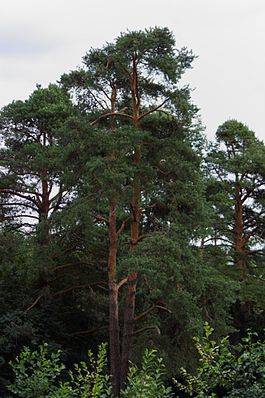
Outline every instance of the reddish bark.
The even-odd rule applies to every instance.
[[[119,396],[120,388],[120,349],[119,326],[119,319],[118,296],[118,291],[117,286],[115,282],[109,282],[109,329],[110,351],[110,358],[112,381],[113,391],[115,396]]]
[[[110,350],[110,356],[111,370],[113,390],[115,395],[119,396],[120,386],[120,348],[119,325],[119,315],[118,292],[118,288],[116,278],[116,264],[117,256],[118,240],[116,228],[116,204],[114,200],[111,200],[109,206],[109,246],[108,269],[109,291],[109,328]]]
[[[133,338],[134,322],[135,302],[138,272],[132,272],[128,278],[128,285],[127,289],[124,313],[124,324],[123,329],[122,350],[121,375],[121,385],[124,385],[126,380],[129,368],[129,362],[131,357]],[[140,202],[141,194],[141,188],[139,178],[137,175],[133,182],[133,189],[131,207],[131,235],[130,246],[131,250],[134,250],[139,240],[139,227],[141,216]],[[133,54],[132,63],[131,83],[132,103],[133,114],[132,117],[135,128],[139,128],[140,110],[140,99],[138,91],[138,77],[136,56]],[[141,157],[141,145],[137,145],[135,149],[134,162],[136,166],[140,163]]]
[[[118,241],[118,237],[123,231],[125,224],[124,222],[118,231],[116,225],[116,204],[113,198],[110,200],[108,225],[109,229],[109,257],[108,261],[109,279],[109,321],[110,349],[111,371],[114,393],[119,396],[121,381],[123,385],[127,376],[132,348],[132,343],[134,323],[135,302],[135,298],[137,283],[137,272],[132,272],[127,279],[128,284],[125,303],[122,345],[122,354],[120,348],[119,325],[118,291],[121,285],[117,284],[116,277],[116,265]],[[131,119],[135,127],[139,129],[139,123],[141,119],[162,107],[165,102],[147,112],[140,114],[140,100],[138,82],[137,59],[136,52],[132,57],[132,68],[130,76],[130,84],[132,100],[132,115],[122,112],[117,112],[115,108],[117,93],[115,85],[112,86],[111,103],[111,111],[102,115],[90,124],[97,124],[100,119],[111,116],[111,132],[115,131],[114,121],[116,116],[121,116]],[[134,250],[140,239],[139,227],[141,218],[141,209],[140,205],[141,197],[141,189],[140,178],[136,175],[133,182],[131,206],[130,251]],[[141,159],[141,143],[135,146],[134,163],[137,168]],[[116,154],[112,153],[115,159]]]
[[[244,233],[245,224],[244,226],[243,207],[244,199],[242,195],[242,191],[239,182],[236,186],[235,201],[234,224],[233,238],[234,244],[234,261],[236,266],[240,273],[241,280],[245,281],[247,277],[247,265],[246,261],[248,253],[247,244],[249,237]],[[251,312],[252,304],[251,300],[246,299],[245,301],[239,303],[239,311],[242,324],[245,323],[249,320]]]
[[[135,298],[137,282],[137,272],[133,272],[133,273],[129,275],[127,288],[124,315],[123,340],[122,341],[122,350],[121,373],[121,385],[123,386],[126,380],[129,368],[129,363],[131,356],[132,348],[133,330],[134,324],[135,302]]]

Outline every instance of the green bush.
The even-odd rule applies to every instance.
[[[191,375],[182,369],[183,383],[176,382],[179,389],[187,395],[196,398],[213,398],[217,397],[232,398],[260,398],[265,397],[265,346],[264,342],[255,341],[256,335],[250,332],[237,346],[231,346],[227,337],[221,340],[219,344],[210,339],[213,329],[207,324],[205,330],[205,336],[201,339],[195,338],[196,346],[200,356],[200,363],[195,376]],[[113,398],[110,377],[107,373],[107,349],[105,343],[99,347],[99,351],[96,358],[89,350],[87,362],[82,362],[74,366],[73,370],[67,372],[60,359],[61,351],[50,352],[47,345],[42,345],[38,351],[31,351],[26,347],[11,365],[16,378],[14,382],[8,389],[16,396],[20,398]],[[156,350],[145,349],[141,366],[131,365],[125,389],[121,393],[121,398],[168,398],[173,397],[171,389],[165,386],[163,380],[165,373],[165,369],[162,359],[158,357]]]
[[[61,374],[64,369],[64,365],[60,361],[60,351],[49,354],[47,345],[41,346],[39,351],[30,351],[29,348],[24,348],[17,359],[11,365],[15,375],[15,383],[9,386],[9,390],[21,398],[28,398],[30,397],[35,398],[40,398],[52,395],[58,387]]]
[[[235,346],[231,346],[227,336],[218,344],[210,339],[213,329],[207,324],[205,328],[205,335],[201,340],[195,337],[196,346],[200,356],[200,363],[195,376],[188,374],[183,368],[182,373],[185,380],[184,384],[177,383],[179,388],[190,396],[198,398],[212,398],[216,397],[235,398],[258,398],[265,397],[265,342],[255,342],[254,339],[257,336],[253,333],[249,332],[247,337],[243,339],[241,343]]]
[[[128,377],[126,389],[122,392],[121,397],[124,398],[167,398],[172,397],[171,390],[170,388],[166,388],[163,382],[164,370],[164,365],[162,359],[157,357],[157,352],[154,350],[150,350],[146,349],[143,356],[141,369],[134,365],[131,366]]]
[[[15,361],[11,364],[15,377],[14,383],[8,387],[12,393],[20,398],[109,398],[113,397],[112,392],[110,376],[107,375],[107,362],[106,345],[104,344],[99,347],[98,356],[95,358],[89,350],[88,355],[88,362],[82,362],[74,366],[73,371],[66,371],[60,359],[61,351],[50,353],[47,345],[42,345],[38,351],[31,351],[27,348],[24,349]],[[165,387],[163,383],[164,367],[162,360],[157,355],[155,350],[145,350],[143,357],[141,369],[132,365],[129,372],[127,385],[125,389],[121,394],[121,398],[170,398],[170,389]]]
[[[24,349],[16,360],[11,365],[15,375],[15,380],[13,384],[8,387],[13,394],[21,398],[112,398],[110,382],[110,378],[106,373],[106,366],[107,362],[106,355],[106,345],[102,344],[99,348],[98,355],[96,359],[89,350],[88,355],[88,363],[83,362],[74,366],[74,370],[66,372],[65,367],[60,360],[60,351],[50,353],[46,344],[41,346],[39,351],[31,351],[27,348]]]

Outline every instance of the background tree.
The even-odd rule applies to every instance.
[[[72,104],[67,94],[55,84],[44,89],[39,86],[26,101],[16,101],[3,108],[0,115],[1,137],[4,145],[1,149],[1,159],[0,163],[3,173],[1,180],[1,192],[7,200],[3,206],[12,209],[12,218],[21,220],[21,225],[28,226],[38,223],[41,241],[45,243],[48,239],[49,229],[48,220],[52,213],[59,209],[67,192],[66,188],[62,183],[60,176],[61,168],[59,164],[61,148],[58,144],[58,132],[65,120],[74,112]]]
[[[251,303],[255,302],[261,309],[263,305],[263,276],[262,257],[264,260],[264,181],[265,171],[264,167],[265,151],[264,144],[256,138],[254,133],[242,123],[235,120],[229,120],[219,127],[216,134],[217,143],[210,151],[207,158],[209,171],[211,175],[208,186],[208,194],[212,202],[215,214],[215,219],[212,229],[215,233],[207,239],[222,245],[228,262],[232,260],[234,265],[233,272],[235,278],[241,282],[241,299],[244,303],[244,309],[240,316],[249,318],[251,310]],[[225,268],[230,267],[228,263]]]

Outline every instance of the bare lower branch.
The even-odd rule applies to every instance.
[[[120,227],[117,232],[117,237],[121,235],[123,232],[127,222],[129,219],[128,217],[127,219],[123,221]]]
[[[53,297],[56,297],[72,291],[78,289],[83,289],[87,288],[92,289],[93,286],[99,286],[103,283],[106,283],[104,282],[94,282],[96,283],[89,284],[85,284],[75,285],[61,290],[53,294]]]
[[[63,269],[73,266],[78,267],[76,266],[86,265],[90,265],[85,262],[79,262],[77,263],[69,263],[57,266],[52,269],[54,271],[62,270]]]
[[[94,222],[106,222],[107,224],[109,223],[108,219],[103,216],[99,215],[96,215],[94,220],[96,221]]]
[[[33,203],[38,207],[38,202],[32,197],[28,195],[25,195],[19,192],[14,191],[9,189],[2,189],[0,192],[1,192],[12,195],[17,196],[21,198],[29,201]],[[37,195],[37,193],[34,193],[34,195]]]
[[[165,307],[158,305],[154,305],[148,309],[134,318],[134,321],[137,321],[143,318],[154,310],[157,309],[162,310],[160,311],[164,311],[171,314],[172,312],[168,309]]]
[[[13,215],[9,217],[12,218],[16,218],[20,217],[25,218],[30,218],[34,219],[39,220],[39,217],[32,215],[23,214],[19,214],[17,215]]]
[[[110,112],[105,114],[104,114],[100,116],[96,119],[90,123],[93,126],[94,125],[103,118],[111,116],[117,116],[126,117],[132,119],[132,116],[128,114],[121,112]]]
[[[95,332],[108,329],[108,325],[105,326],[92,328],[92,329],[81,331],[75,332],[70,334],[70,336],[79,336],[84,335],[91,334]]]
[[[155,326],[148,326],[140,329],[136,331],[132,334],[134,336],[139,334],[148,330],[155,330],[159,336],[160,334],[161,336],[161,332],[158,326],[154,325]]]
[[[169,101],[169,97],[168,99],[164,100],[161,104],[155,107],[144,113],[140,115],[138,120],[140,120],[146,116],[160,109],[165,103]]]
[[[43,296],[43,293],[42,295],[38,296],[36,300],[24,311],[24,315],[25,314],[37,305],[40,300]]]
[[[123,285],[127,283],[128,279],[128,277],[125,278],[118,283],[117,287],[118,291]]]

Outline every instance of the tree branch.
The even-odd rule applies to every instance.
[[[77,336],[91,334],[98,331],[103,330],[104,330],[108,329],[108,325],[105,326],[92,328],[92,329],[81,331],[75,332],[70,334],[69,336]]]
[[[99,215],[96,215],[95,218],[95,222],[99,221],[100,222],[106,222],[108,224],[109,223],[108,219],[103,216]]]
[[[111,112],[104,114],[100,116],[89,124],[92,125],[92,126],[97,123],[97,122],[103,118],[111,116],[119,116],[126,117],[132,119],[132,116],[128,114],[121,112]]]
[[[33,211],[37,211],[38,210],[34,207],[26,203],[20,202],[6,202],[8,203],[3,203],[0,205],[5,206],[19,206],[29,208],[33,210]]]
[[[99,286],[104,283],[105,285],[105,282],[101,281],[100,282],[96,282],[91,284],[87,284],[75,285],[68,288],[63,289],[60,291],[53,294],[53,297],[56,297],[61,295],[72,291],[76,289],[90,288],[91,290],[92,286]]]
[[[32,215],[23,214],[19,214],[17,215],[13,215],[9,217],[12,218],[17,218],[19,217],[30,218],[39,220],[39,217]]]
[[[139,116],[138,120],[140,120],[146,116],[156,111],[162,107],[165,103],[169,101],[169,98],[168,98],[165,100],[159,105],[144,113]]]
[[[23,314],[26,314],[28,312],[37,305],[40,300],[43,296],[43,294],[39,295],[41,296],[38,296],[36,300],[25,310]]]
[[[9,189],[1,189],[0,192],[6,193],[12,195],[20,197],[26,200],[30,201],[36,205],[38,207],[39,207],[37,201],[33,198],[30,196],[25,195],[20,193],[21,192],[17,192]],[[37,193],[34,193],[34,195],[37,195]]]
[[[161,336],[161,332],[158,326],[154,325],[155,326],[149,326],[142,328],[138,330],[133,333],[132,332],[132,336],[138,335],[139,334],[148,330],[155,330],[159,336],[160,334]]]
[[[125,227],[127,222],[129,219],[128,217],[127,219],[123,221],[120,227],[117,231],[117,237],[121,235],[124,230]]]
[[[53,271],[57,271],[62,269],[67,268],[71,266],[90,265],[85,262],[79,262],[77,263],[69,263],[57,266],[52,269]]]
[[[128,279],[128,277],[125,278],[119,282],[117,286],[117,290],[119,290],[123,285],[127,283]]]
[[[137,321],[143,318],[154,310],[157,309],[159,309],[166,312],[170,314],[173,313],[170,310],[165,307],[158,305],[154,305],[148,309],[134,318],[134,321]]]

